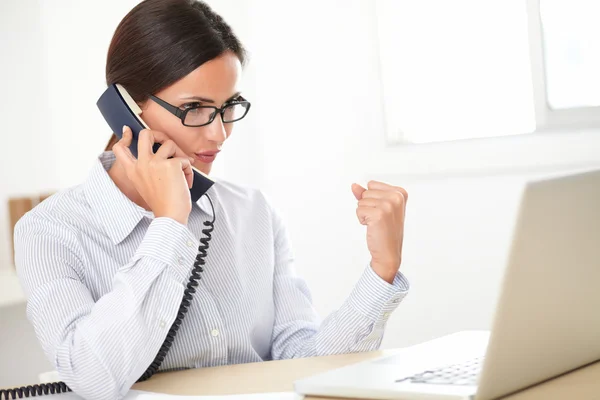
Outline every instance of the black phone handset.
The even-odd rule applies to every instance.
[[[142,110],[122,85],[118,84],[111,84],[99,99],[97,105],[109,126],[118,138],[121,139],[123,126],[126,125],[130,127],[132,131],[132,141],[130,147],[133,156],[137,158],[137,151],[139,132],[143,129],[148,129],[148,127],[141,117]],[[211,178],[196,168],[192,167],[194,175],[193,178],[193,185],[190,191],[192,202],[198,201],[214,183]],[[157,142],[153,147],[153,151],[156,152],[160,146]]]
[[[204,222],[203,236],[200,240],[198,251],[177,315],[169,331],[154,360],[136,382],[141,382],[148,379],[157,372],[173,343],[175,337],[191,302],[199,282],[207,254],[216,216],[212,200],[206,193],[214,183],[211,178],[194,168],[193,187],[189,190],[193,202],[198,201],[204,194],[212,207],[213,220]],[[132,142],[130,148],[133,154],[137,159],[137,144],[139,132],[148,127],[140,116],[142,111],[123,87],[117,83],[109,86],[98,101],[97,105],[108,124],[116,135],[121,139],[123,125],[129,126],[132,131]],[[0,390],[0,400],[9,400],[53,394],[70,392],[72,390],[63,382],[54,382],[25,386],[17,388]],[[161,144],[154,144],[154,153],[159,148]]]

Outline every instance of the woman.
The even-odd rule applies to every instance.
[[[114,399],[123,397],[135,382],[155,372],[146,373],[151,364],[159,371],[373,350],[380,345],[386,320],[407,292],[408,285],[400,270],[406,190],[379,182],[370,182],[367,189],[353,184],[359,222],[367,226],[367,243],[372,258],[346,302],[319,324],[307,286],[295,275],[290,245],[282,221],[260,191],[218,180],[199,202],[190,201],[191,166],[209,175],[213,160],[231,134],[235,121],[243,118],[249,107],[239,90],[245,51],[228,25],[203,2],[191,0],[145,0],[128,13],[117,28],[108,52],[106,74],[107,84],[120,83],[143,109],[142,117],[151,129],[140,132],[137,159],[131,153],[132,130],[125,126],[122,140],[113,139],[82,185],[59,192],[22,218],[15,229],[15,250],[18,273],[28,297],[28,315],[44,350],[66,384],[86,399]],[[186,313],[178,310],[205,234],[211,234],[204,270]],[[188,113],[179,118],[164,102]],[[213,233],[203,230],[212,218],[216,219]],[[155,154],[151,149],[155,143],[163,144]],[[179,329],[168,335],[174,323]]]

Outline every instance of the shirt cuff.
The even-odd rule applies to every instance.
[[[158,217],[152,221],[142,241],[135,254],[134,261],[142,257],[149,257],[162,262],[170,266],[178,279],[183,285],[186,282],[196,257],[199,245],[199,241],[186,226],[168,217]]]
[[[369,264],[350,295],[348,300],[351,306],[360,313],[372,321],[387,320],[389,316],[398,306],[409,290],[409,282],[399,270],[391,284],[382,279],[372,268]]]

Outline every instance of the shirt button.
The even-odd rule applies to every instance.
[[[190,247],[194,247],[194,242],[193,242],[190,240],[189,239],[186,243],[187,246]]]
[[[183,265],[185,261],[183,257],[179,257],[178,259],[178,263],[181,265]]]
[[[161,320],[159,324],[160,328],[164,328],[166,325],[165,321],[163,320]]]
[[[389,318],[390,314],[390,313],[387,312],[383,314],[383,319],[386,320]]]
[[[211,332],[211,334],[214,338],[215,337],[219,336],[219,330],[215,329],[214,328]]]

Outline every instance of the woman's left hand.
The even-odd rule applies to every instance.
[[[369,181],[367,189],[357,184],[352,184],[352,190],[358,202],[356,213],[360,223],[367,226],[367,246],[372,258],[371,266],[376,273],[387,282],[392,283],[399,269],[402,258],[402,250],[406,204],[408,197],[407,191],[403,188],[376,181]]]

